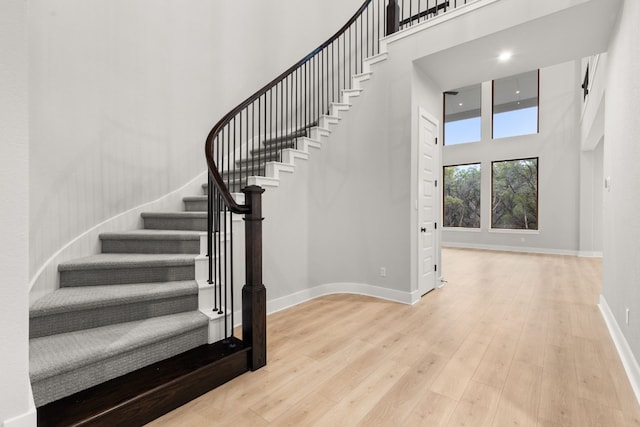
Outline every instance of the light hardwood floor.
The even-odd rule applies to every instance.
[[[411,306],[355,295],[335,295],[319,298],[268,317],[268,365],[263,369],[241,376],[153,422],[150,426],[539,426],[640,426],[640,410],[597,306],[600,291],[601,261],[597,259],[453,249],[444,249],[443,264],[447,285],[426,295],[418,304]]]

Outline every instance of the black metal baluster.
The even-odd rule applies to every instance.
[[[375,0],[376,2],[374,11],[375,33],[375,40],[376,51],[374,55],[378,53],[379,51],[379,42],[381,37],[380,34],[380,2],[379,0]]]
[[[262,131],[262,113],[261,109],[262,99],[262,94],[258,99],[258,129],[257,136],[259,147],[262,148],[263,144],[263,139],[261,129]],[[261,152],[263,150],[258,151],[258,164],[259,164],[261,157]],[[256,170],[254,164],[254,171]],[[266,98],[266,92],[264,95],[265,95]]]
[[[362,30],[363,24],[362,20],[362,16],[361,14],[359,19],[358,19],[360,22],[360,72],[362,72],[362,65],[364,62],[364,54],[362,51],[363,48],[362,43]],[[356,67],[356,74],[358,74],[358,71]]]
[[[340,56],[340,39],[339,37],[336,41],[337,47],[337,65],[336,69],[337,75],[337,87],[336,98],[338,102],[341,102],[340,96],[341,88],[341,77]]]
[[[229,285],[228,280],[228,268],[227,258],[228,254],[227,235],[227,216],[228,208],[225,203],[225,205],[223,210],[224,214],[222,221],[222,225],[224,240],[224,260],[223,264],[224,272],[224,301],[224,321],[225,339],[229,338],[228,337],[228,311],[229,307],[227,302],[228,300],[228,289]]]
[[[289,110],[288,112],[289,104],[289,83],[290,75],[283,78],[284,90],[284,103],[285,109],[284,107],[283,126],[283,136],[282,140],[284,144],[289,135],[290,129]],[[281,145],[281,149],[277,152],[279,156],[281,152],[285,145]]]
[[[217,263],[218,265],[217,270],[218,276],[217,280],[218,292],[218,300],[219,304],[218,309],[218,314],[223,314],[222,285],[222,251],[221,240],[222,226],[220,222],[220,217],[222,214],[222,205],[221,196],[222,195],[218,194],[218,201],[216,210],[217,214],[217,246],[218,250],[217,255]],[[228,125],[225,125],[222,131],[222,144],[221,148],[224,148],[225,138],[228,133]],[[228,177],[227,178],[227,182],[229,182]]]
[[[389,34],[387,30],[386,31],[387,25],[387,7],[383,7],[383,24],[385,27],[385,36],[388,36]]]
[[[240,154],[239,157],[242,162],[242,136],[243,124],[242,109],[239,114],[239,144],[238,148]],[[241,163],[239,174],[240,179],[239,183],[240,183],[239,189],[243,187],[242,182],[243,172],[247,174],[248,162],[248,156],[245,161]],[[234,154],[236,150],[235,132],[234,133]],[[235,128],[235,122],[234,125]]]
[[[254,130],[255,120],[255,109],[256,101],[251,102],[251,129],[250,134],[247,127],[247,146],[249,146],[248,141],[250,137],[252,141],[252,147],[255,151],[256,144],[255,129]],[[251,159],[251,167],[252,171],[255,171],[255,155],[252,154]],[[248,176],[247,178],[247,186],[248,184]],[[259,143],[259,137],[258,139],[258,145]]]
[[[296,69],[289,74],[289,89],[290,87],[289,96],[289,105],[290,103],[289,112],[289,137],[296,132],[297,128],[296,119],[296,112],[295,108],[296,102],[296,93],[297,95],[295,78],[296,74]],[[292,143],[292,139],[288,144],[288,145]]]
[[[230,277],[230,281],[228,286],[230,297],[230,309],[226,311],[230,314],[230,336],[234,338],[234,284],[234,272],[233,249],[233,213],[229,212],[229,247],[230,255],[229,259]],[[233,340],[229,340],[229,347],[233,349],[236,345]]]
[[[295,134],[297,130],[296,116],[296,112],[295,107],[297,99],[297,89],[296,85],[297,83],[295,79],[297,70],[290,73],[290,93],[289,97],[290,101],[290,126],[289,135]],[[287,144],[290,145],[293,143],[293,139]],[[282,159],[282,152],[281,157]]]
[[[325,72],[324,67],[324,49],[322,49],[320,53],[320,69],[319,73],[320,97],[320,108],[321,114],[325,114],[324,94],[325,96],[324,89],[325,91],[324,84],[324,76]]]
[[[212,200],[213,182],[209,173],[207,173],[208,178],[207,187],[207,245],[208,267],[208,278],[207,283],[211,285],[213,284],[213,256],[214,258],[213,249],[212,235],[213,229],[213,207]]]
[[[330,105],[335,99],[335,78],[334,80],[335,74],[334,70],[335,64],[335,60],[334,43],[332,43],[331,46],[331,100]]]
[[[216,275],[217,273],[218,247],[216,239],[218,232],[214,229],[209,237],[212,242],[213,250],[212,258],[210,261],[209,268],[213,269],[212,273],[213,281],[212,279],[213,291],[213,311],[218,311],[218,290],[217,288],[220,284]],[[218,189],[216,188],[211,190],[211,215],[213,216],[212,221],[216,221],[215,226],[217,229],[217,213]],[[212,185],[213,181],[211,181]]]
[[[276,154],[278,150],[278,146],[282,147],[281,146],[281,142],[284,137],[283,133],[284,115],[284,92],[283,83],[282,81],[279,83],[280,87],[280,118],[279,123],[280,137],[277,141],[276,148],[274,154]]]
[[[352,26],[350,26],[349,29],[349,81],[351,81],[352,71],[352,58],[353,54],[352,45]]]
[[[366,55],[366,57],[369,57],[369,41],[370,37],[369,32],[369,7],[367,7],[366,12],[366,18],[365,20],[367,25],[365,34],[367,38],[365,44],[367,48]]]
[[[295,106],[294,113],[294,128],[297,133],[299,126],[299,115],[300,111],[299,104],[300,106],[299,99],[299,73],[300,69],[298,67],[294,73],[294,83],[295,81],[294,88],[295,86],[294,93]],[[293,148],[297,148],[297,146]]]
[[[269,89],[269,96],[270,100],[269,105],[269,137],[270,139],[274,138],[274,134],[272,118],[273,114],[273,92],[272,94],[273,89]],[[260,166],[261,170],[263,166],[261,162]],[[265,158],[267,154],[267,151],[265,151]],[[269,153],[271,149],[272,148],[269,148]]]
[[[273,150],[277,149],[277,145],[278,141],[280,128],[279,125],[279,88],[281,91],[281,85],[277,84],[275,88],[275,106],[274,117],[275,137],[274,142],[270,150],[270,155],[273,155]],[[267,161],[267,158],[264,159]]]
[[[237,131],[236,126],[236,116],[233,119],[233,125],[232,148],[233,148],[232,155],[232,159],[231,166],[229,170],[233,177],[234,177],[233,181],[236,182],[237,180],[237,172],[242,175],[243,168],[243,164],[242,159],[236,159],[236,135]],[[235,192],[233,188],[229,188],[232,193]],[[240,160],[240,164],[238,166],[238,160]]]

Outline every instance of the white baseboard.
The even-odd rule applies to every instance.
[[[545,248],[522,247],[514,246],[491,245],[467,243],[445,242],[441,245],[446,248],[453,248],[474,249],[498,251],[509,252],[529,253],[553,255],[574,256],[579,256],[579,252],[572,250],[553,249]]]
[[[602,258],[603,256],[603,252],[601,251],[579,251],[578,255],[579,257],[592,258]]]
[[[412,305],[419,301],[420,298],[419,291],[407,292],[385,288],[367,284],[357,283],[328,283],[304,290],[282,297],[267,301],[267,314],[274,313],[310,300],[319,297],[332,294],[346,293],[364,295]]]
[[[0,421],[0,425],[7,427],[37,427],[37,413],[34,402],[30,385],[29,388],[29,407],[27,412],[9,419],[5,420],[3,424],[1,419]]]
[[[630,348],[628,343],[621,330],[603,295],[600,295],[600,300],[599,307],[601,312],[617,350],[639,405],[640,403],[640,367]]]

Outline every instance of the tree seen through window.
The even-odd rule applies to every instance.
[[[444,166],[444,227],[450,227],[475,228],[480,228],[480,203],[481,187],[480,164],[469,164],[471,165]]]
[[[521,229],[538,230],[538,158],[504,161],[497,161],[492,163],[492,228],[503,229]]]

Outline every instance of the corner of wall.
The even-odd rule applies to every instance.
[[[598,305],[619,355],[639,405],[640,403],[640,366],[634,356],[629,345],[622,332],[604,296],[602,294]]]

